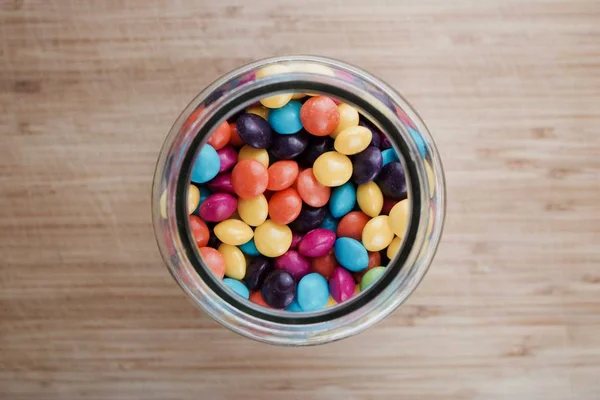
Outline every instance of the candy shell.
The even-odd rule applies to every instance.
[[[266,302],[263,297],[261,292],[259,291],[255,291],[250,293],[249,299],[251,302],[261,306],[264,307],[270,308],[270,307]]]
[[[219,246],[218,250],[222,255],[224,259],[225,263],[225,276],[236,279],[241,280],[243,279],[246,273],[246,260],[243,254],[238,247],[223,243]]]
[[[300,113],[300,117],[302,124],[307,131],[312,134],[318,136],[326,136],[332,133],[336,129],[339,124],[340,118],[340,113],[335,102],[333,102],[331,98],[324,96],[316,96],[307,100],[302,106]]]
[[[400,161],[398,155],[395,150],[395,149],[391,148],[387,148],[389,149],[386,149],[381,152],[382,156],[383,166],[384,166],[392,162],[396,162]]]
[[[326,217],[327,211],[326,207],[321,207],[317,208],[313,207],[303,204],[301,211],[297,218],[294,221],[290,223],[290,228],[295,231],[302,234],[306,233],[311,230],[319,227]]]
[[[323,221],[320,225],[319,228],[321,228],[329,230],[335,234],[337,231],[338,219],[334,218],[331,214],[328,211]]]
[[[367,271],[373,268],[381,265],[381,256],[380,252],[368,252],[369,259],[369,263],[368,264],[367,269],[364,270],[359,272],[354,272],[352,273],[357,283],[360,283],[360,281],[364,275]]]
[[[340,132],[349,127],[357,126],[359,122],[359,114],[356,108],[344,103],[337,105],[340,116],[340,121],[338,125],[334,131],[330,136],[335,139]]]
[[[226,146],[229,143],[231,135],[231,131],[229,123],[226,121],[222,122],[209,137],[207,143],[212,146],[215,150],[219,150]]]
[[[192,214],[196,209],[198,206],[200,202],[200,192],[198,188],[194,185],[189,185],[188,192],[188,200],[187,202],[188,214]],[[165,213],[166,215],[166,210]]]
[[[294,249],[293,250],[297,249],[297,246],[301,239],[304,236],[296,232],[293,232],[292,241],[291,246],[290,244],[290,249]]]
[[[267,168],[269,167],[269,155],[266,149],[260,149],[245,145],[240,150],[238,156],[238,161],[247,160],[255,160],[259,162]]]
[[[267,168],[257,160],[241,160],[233,169],[231,179],[233,187],[237,195],[243,199],[248,199],[257,196],[265,191],[268,184],[268,177]]]
[[[329,298],[329,291],[328,284],[324,277],[316,273],[310,273],[302,278],[298,284],[297,291],[297,299],[299,304],[303,311],[317,311],[324,308]]]
[[[303,256],[298,252],[293,250],[290,250],[275,259],[275,268],[279,269],[284,270],[291,274],[294,279],[298,281],[304,276],[310,272],[311,268],[311,263],[308,259]]]
[[[368,147],[368,148],[353,156],[352,158],[353,172],[352,179],[355,183],[360,185],[374,180],[380,172],[382,167],[382,155],[380,150],[375,147]]]
[[[292,276],[286,271],[275,269],[268,274],[261,288],[261,293],[266,303],[270,306],[277,309],[282,309],[290,305],[294,300],[296,293],[296,284]]]
[[[348,157],[335,151],[331,151],[323,154],[317,158],[313,166],[313,173],[316,179],[323,185],[331,187],[341,186],[349,180],[352,175],[353,170],[352,163]]]
[[[364,127],[358,126],[352,126],[345,129],[338,134],[335,140],[334,145],[335,150],[342,154],[351,155],[359,153],[367,148],[371,142],[372,134],[370,130]]]
[[[299,133],[291,135],[274,135],[273,141],[270,150],[274,156],[280,159],[291,159],[299,155],[307,148],[309,140],[309,136],[305,131],[300,131]]]
[[[244,280],[246,284],[250,290],[255,290],[261,287],[266,277],[273,268],[271,260],[265,257],[261,256],[257,256],[252,259],[248,265],[245,273]]]
[[[371,219],[364,227],[362,235],[362,243],[367,250],[373,252],[382,250],[389,246],[395,236],[389,225],[389,216],[382,215]]]
[[[245,112],[257,115],[266,120],[268,120],[269,110],[269,109],[263,106],[258,105],[258,106],[249,107]]]
[[[218,174],[220,167],[220,161],[219,156],[216,151],[212,146],[205,144],[200,150],[199,154],[196,157],[193,164],[191,176],[191,181],[197,183],[203,183],[207,182],[213,178]]]
[[[231,146],[226,146],[217,151],[220,161],[220,166],[219,173],[221,173],[229,170],[236,164],[237,160],[237,151]]]
[[[334,245],[336,238],[336,234],[329,230],[321,228],[313,229],[305,235],[298,245],[298,252],[304,256],[313,258],[326,255]]]
[[[345,269],[341,267],[337,267],[333,272],[329,280],[329,290],[334,300],[338,303],[345,301],[353,297],[355,288],[355,282],[353,276]]]
[[[389,223],[392,230],[396,235],[400,237],[404,237],[405,233],[410,222],[410,204],[408,198],[399,202],[390,210],[389,217]]]
[[[392,162],[383,167],[377,178],[377,182],[383,194],[394,199],[402,200],[407,198],[407,191],[405,173],[403,168],[400,162]]]
[[[350,181],[340,186],[333,189],[329,203],[329,209],[333,217],[340,218],[350,212],[354,207],[356,203],[356,188]]]
[[[248,288],[241,282],[240,281],[235,279],[225,278],[224,280],[223,278],[223,283],[237,294],[242,297],[246,299],[248,299],[250,294]]]
[[[268,203],[264,195],[262,194],[251,198],[238,200],[237,210],[240,217],[244,222],[251,226],[258,226],[265,222],[268,216]]]
[[[302,106],[302,103],[295,101],[289,101],[287,104],[279,108],[271,110],[268,116],[268,122],[276,133],[283,134],[293,134],[298,132],[303,128],[300,118],[300,110]]]
[[[269,179],[267,189],[270,190],[277,191],[285,189],[292,185],[298,176],[299,170],[297,162],[290,160],[283,160],[273,163],[268,169],[268,173]]]
[[[226,193],[217,193],[209,196],[199,207],[199,215],[204,221],[213,222],[218,222],[223,221],[231,217],[236,210],[238,203],[235,197]]]
[[[217,238],[222,242],[230,245],[237,246],[245,243],[252,239],[253,235],[252,229],[245,223],[239,220],[233,219],[228,219],[217,224],[214,228],[214,232]]]
[[[237,124],[233,122],[229,124],[231,133],[229,144],[233,146],[238,147],[242,146],[245,144],[244,142],[239,135],[237,131]]]
[[[325,279],[329,279],[335,268],[339,266],[333,250],[330,250],[328,253],[320,257],[313,258],[311,262],[311,271],[318,273],[324,277]]]
[[[386,252],[387,257],[391,260],[394,258],[399,251],[402,243],[402,238],[400,237],[395,237],[389,245]]]
[[[385,267],[376,267],[368,271],[367,272],[362,278],[360,284],[360,290],[363,291],[366,289],[385,273],[386,269]]]
[[[360,208],[365,214],[371,217],[375,217],[379,215],[382,209],[383,205],[383,195],[379,187],[376,183],[372,182],[367,183],[358,186],[357,193],[357,201]]]
[[[298,174],[296,182],[298,193],[305,203],[313,207],[322,207],[328,203],[331,193],[330,187],[324,185],[319,182],[314,175],[312,168],[308,168]]]
[[[342,266],[351,271],[361,271],[367,268],[369,260],[367,251],[359,241],[347,237],[337,238],[334,246],[336,259]]]
[[[235,194],[232,184],[231,179],[231,172],[227,172],[218,175],[213,179],[207,183],[208,188],[211,192],[216,193],[222,192],[231,194]]]
[[[256,247],[254,241],[254,239],[252,239],[247,242],[239,246],[240,249],[245,255],[254,257],[260,255],[260,253]]]
[[[287,93],[266,97],[261,99],[260,102],[263,106],[273,109],[274,108],[279,108],[285,105],[292,99],[293,93]],[[262,79],[271,76],[281,74],[285,74],[290,72],[289,68],[281,64],[271,64],[262,68],[256,72],[256,79]]]
[[[203,220],[197,216],[193,215],[189,217],[189,225],[192,236],[198,247],[203,247],[207,246],[210,235],[209,229]]]
[[[268,213],[271,219],[275,222],[282,225],[287,225],[296,219],[299,215],[302,209],[302,201],[297,191],[292,188],[288,188],[281,191],[275,192],[271,197],[268,203]]]
[[[248,145],[255,148],[265,149],[271,145],[273,134],[272,130],[268,122],[257,114],[245,113],[239,116],[236,123],[237,133],[244,142]]]
[[[254,235],[255,245],[261,254],[268,257],[274,258],[284,254],[290,247],[292,239],[292,232],[288,226],[278,224],[271,220],[267,220],[255,229]]]
[[[337,237],[349,237],[354,239],[358,241],[362,240],[362,233],[363,229],[366,224],[370,219],[367,215],[360,211],[354,211],[347,214],[339,221],[337,229]]]
[[[302,310],[296,299],[294,299],[285,309],[285,311],[294,312],[302,312]]]
[[[202,258],[207,266],[218,279],[222,279],[224,277],[225,267],[225,261],[221,253],[215,249],[211,247],[202,247],[198,249]]]

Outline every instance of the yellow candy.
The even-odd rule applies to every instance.
[[[239,280],[243,279],[246,273],[246,260],[241,250],[235,246],[223,243],[218,248],[219,253],[223,256],[225,264],[225,276],[235,279]]]
[[[353,169],[352,168],[352,163],[348,157],[335,151],[331,151],[323,154],[316,159],[313,165],[313,173],[318,182],[326,186],[333,187],[341,186],[351,178]]]
[[[265,222],[268,216],[268,203],[264,195],[261,194],[257,196],[249,199],[243,199],[239,198],[238,201],[237,210],[241,219],[250,226],[258,226]]]
[[[344,103],[338,104],[338,108],[340,115],[340,121],[338,126],[330,136],[335,139],[339,134],[341,132],[348,127],[357,126],[359,122],[359,114],[356,108]]]
[[[379,215],[383,207],[383,195],[378,185],[374,182],[370,182],[358,186],[357,191],[357,201],[360,209],[367,215],[371,217],[375,217]]]
[[[188,214],[192,214],[196,209],[197,208],[200,201],[200,193],[199,189],[195,186],[193,185],[189,185],[188,196],[188,203],[187,201],[188,209]]]
[[[382,250],[389,246],[395,236],[389,225],[389,217],[385,215],[381,216],[378,216],[372,219],[364,226],[362,234],[362,243],[366,250],[375,252]]]
[[[281,256],[289,249],[292,242],[292,233],[290,228],[286,225],[281,225],[276,223],[271,220],[267,220],[255,229],[254,241],[258,251],[263,255],[270,258]]]
[[[246,112],[249,113],[257,115],[261,117],[267,121],[268,117],[269,109],[266,108],[262,106],[255,106],[247,109]]]
[[[395,237],[390,244],[387,249],[386,255],[391,261],[394,258],[400,249],[402,242],[402,238],[400,237]]]
[[[167,215],[166,208],[166,189],[161,195],[159,202],[161,217],[166,219]]]
[[[331,307],[336,305],[338,303],[331,297],[333,296],[329,296],[329,298],[326,304],[325,303],[325,308]]]
[[[243,244],[249,241],[253,236],[253,231],[247,224],[239,220],[233,219],[228,219],[217,224],[214,228],[214,233],[221,242],[235,246]]]
[[[409,201],[410,200],[406,199],[401,201],[394,205],[390,211],[389,216],[389,220],[390,226],[392,230],[396,235],[400,237],[404,237],[407,228],[410,221],[410,213],[409,215],[410,207]]]
[[[354,296],[358,295],[360,292],[360,284],[356,284],[355,287],[354,292]]]
[[[362,151],[368,147],[372,139],[372,133],[368,128],[360,126],[351,126],[341,131],[336,137],[334,144],[334,148],[340,153],[348,155],[353,155]]]
[[[290,101],[292,97],[293,93],[287,93],[263,98],[260,101],[262,105],[268,108],[278,108],[282,107]],[[289,73],[291,71],[286,66],[279,64],[271,64],[257,71],[256,76],[259,79],[274,75]]]
[[[252,146],[244,145],[240,150],[238,154],[238,162],[247,159],[253,159],[259,162],[268,168],[269,164],[269,156],[267,150],[263,149],[259,149],[251,147]]]
[[[292,95],[292,99],[297,100],[297,99],[301,99],[307,96],[307,94],[303,93],[296,93]]]
[[[430,162],[425,161],[425,167],[428,180],[428,184],[430,191],[430,198],[434,198],[433,197],[435,193],[435,187],[434,176],[433,171],[429,163]]]

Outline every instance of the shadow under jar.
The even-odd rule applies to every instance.
[[[162,148],[156,167],[152,195],[152,212],[155,233],[160,251],[171,274],[195,304],[201,308],[220,324],[246,337],[271,344],[286,345],[314,345],[338,340],[358,333],[380,321],[405,301],[427,272],[441,237],[445,210],[445,186],[442,165],[434,143],[422,120],[405,100],[385,83],[356,67],[331,59],[308,56],[291,56],[262,60],[239,68],[222,77],[201,92],[184,110],[171,129]],[[197,154],[217,127],[264,98],[287,93],[320,94],[350,105],[358,110],[361,117],[386,136],[399,158],[405,173],[407,195],[410,202],[408,224],[400,248],[387,265],[384,273],[365,290],[339,304],[313,312],[293,312],[263,307],[241,297],[215,277],[202,258],[190,230],[189,221],[188,199],[192,169]],[[276,70],[276,74],[264,74],[264,70]]]

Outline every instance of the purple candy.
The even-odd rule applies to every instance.
[[[300,254],[299,252],[293,250],[289,250],[281,256],[275,259],[275,268],[286,271],[297,281],[298,281],[304,276],[310,273],[311,267],[311,262]]]
[[[271,260],[263,256],[257,256],[252,259],[246,270],[244,280],[249,290],[255,290],[262,286],[263,282],[268,274],[272,269]]]
[[[345,269],[341,267],[336,267],[333,272],[329,280],[329,287],[330,293],[334,300],[338,303],[340,303],[349,299],[354,295],[355,286],[355,282],[353,277],[350,272]]]
[[[215,222],[219,222],[231,217],[237,208],[237,201],[235,197],[226,193],[217,193],[209,196],[200,206],[199,211],[199,215],[204,221]]]
[[[232,194],[235,194],[232,184],[231,177],[231,172],[227,172],[218,175],[206,184],[211,192],[219,193],[220,192]]]
[[[317,228],[307,233],[302,239],[298,245],[298,252],[304,256],[313,258],[323,256],[328,253],[335,243],[336,237],[335,233],[327,229],[321,228]]]
[[[306,132],[302,131],[296,134],[284,135],[278,134],[274,135],[270,150],[273,155],[279,159],[291,159],[302,153],[307,147],[309,139],[309,136]]]
[[[310,231],[318,227],[323,221],[327,213],[327,207],[314,208],[303,203],[301,211],[298,217],[292,222],[288,226],[294,231],[301,233],[305,233]]]
[[[381,143],[380,145],[380,149],[384,149],[391,148],[392,146],[391,142],[387,135],[383,133],[380,133],[380,139]]]
[[[405,172],[400,162],[392,162],[383,167],[377,179],[377,183],[384,195],[397,200],[402,200],[407,198],[407,192]]]
[[[363,118],[361,118],[359,122],[359,126],[362,126],[367,128],[371,131],[372,135],[372,139],[369,145],[369,146],[378,147],[380,146],[381,142],[379,129],[369,121]]]
[[[306,167],[312,167],[316,159],[325,152],[330,151],[334,149],[334,141],[331,137],[327,136],[323,137],[315,136],[311,135],[309,139],[308,145],[306,149],[299,157],[298,162],[302,165]]]
[[[381,151],[376,147],[367,147],[366,149],[352,157],[353,173],[352,178],[355,183],[360,185],[374,180],[380,172],[382,168],[383,160]]]
[[[235,149],[231,146],[227,146],[217,151],[220,161],[220,166],[219,173],[227,171],[233,167],[237,162],[238,155]]]
[[[277,309],[282,309],[291,304],[295,297],[296,293],[296,284],[292,276],[286,271],[275,269],[269,273],[264,282],[261,289],[261,292],[266,303],[270,306]]]
[[[290,249],[294,250],[297,249],[298,244],[303,237],[304,236],[296,232],[293,232],[292,241],[290,247]]]
[[[268,122],[259,116],[251,113],[244,113],[239,116],[236,123],[237,131],[242,140],[251,147],[265,149],[271,145],[273,135],[272,130]]]

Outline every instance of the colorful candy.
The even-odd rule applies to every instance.
[[[375,282],[386,270],[381,264],[395,258],[399,251],[411,216],[404,170],[399,158],[386,136],[372,123],[361,116],[356,108],[329,97],[310,93],[298,95],[284,94],[267,97],[217,127],[194,159],[188,195],[189,230],[205,266],[233,292],[258,306],[294,312],[318,311],[344,303]],[[258,79],[290,71],[285,65],[273,64],[262,69],[257,75]],[[308,65],[304,72],[326,74],[322,69]],[[166,193],[160,199],[161,212],[166,219]],[[434,177],[428,167],[428,179]]]

